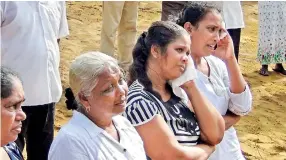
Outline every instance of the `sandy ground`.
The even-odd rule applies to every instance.
[[[286,110],[286,77],[272,72],[269,77],[263,77],[258,75],[257,71],[260,67],[256,60],[258,25],[257,2],[243,2],[243,5],[246,27],[242,32],[241,49],[239,61],[243,74],[248,82],[251,84],[251,88],[253,95],[253,111],[247,116],[243,118],[236,126],[242,147],[247,159],[255,160],[259,159],[274,160],[286,160],[286,118],[285,114]],[[60,66],[63,88],[68,87],[68,69],[72,60],[81,53],[92,50],[98,50],[100,42],[101,19],[101,12],[102,2],[67,2],[68,21],[70,29],[70,36],[61,41],[61,64]],[[140,2],[140,6],[138,22],[138,34],[149,27],[152,22],[160,19],[161,6],[161,2]],[[57,105],[56,112],[56,131],[71,118],[72,113],[65,108],[64,95],[61,100]]]

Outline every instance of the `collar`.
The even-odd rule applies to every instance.
[[[106,132],[101,128],[99,127],[88,118],[84,115],[81,113],[77,111],[73,111],[73,116],[71,120],[71,124],[78,126],[84,130],[89,134],[91,138],[97,137],[99,135],[103,132]],[[118,116],[114,116],[112,119],[116,128],[121,131],[122,130],[128,129],[128,124],[125,123],[128,123],[126,119],[125,121],[124,119],[125,118],[120,115],[116,115]]]

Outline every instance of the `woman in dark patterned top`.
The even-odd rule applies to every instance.
[[[14,142],[17,139],[18,135],[21,131],[22,122],[21,121],[25,120],[26,116],[22,110],[21,105],[24,100],[24,93],[21,80],[19,78],[16,73],[5,67],[1,66],[1,137],[0,160],[24,160],[20,150]]]
[[[186,82],[181,86],[188,96],[191,101],[184,102],[173,93],[172,89],[168,83],[169,80],[174,80],[182,75],[188,63],[190,48],[190,38],[187,32],[181,27],[171,22],[161,22],[159,21],[152,24],[147,33],[143,33],[139,38],[133,52],[133,63],[130,69],[130,83],[127,102],[127,108],[124,114],[137,130],[143,140],[145,149],[149,158],[153,159],[176,160],[178,159],[183,160],[206,159],[214,151],[214,146],[221,141],[224,130],[224,123],[222,118],[213,106],[200,93],[192,80]],[[198,144],[200,138],[202,143]]]

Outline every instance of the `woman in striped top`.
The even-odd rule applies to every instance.
[[[165,22],[159,21],[152,24],[147,33],[143,33],[139,38],[133,52],[133,63],[130,69],[130,85],[127,100],[127,108],[124,114],[136,129],[143,140],[145,149],[148,156],[152,159],[160,159],[169,160],[182,159],[186,160],[195,159],[206,159],[213,151],[215,144],[219,143],[223,135],[224,127],[223,119],[215,109],[199,92],[193,81],[185,82],[181,87],[185,90],[190,100],[187,105],[178,97],[173,93],[168,81],[176,79],[182,75],[188,62],[190,47],[190,38],[187,32],[181,27],[171,22]],[[198,144],[200,138],[203,144]]]

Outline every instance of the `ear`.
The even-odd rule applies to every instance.
[[[160,54],[161,56],[160,48],[158,46],[154,45],[152,45],[151,48],[151,56],[152,54],[153,58],[155,58],[155,59],[159,57]]]
[[[80,92],[81,93],[78,93],[79,100],[80,102],[84,107],[89,106],[90,106],[90,105],[87,98],[84,94]]]
[[[191,36],[194,29],[194,27],[190,22],[186,22],[184,25],[184,28]]]

